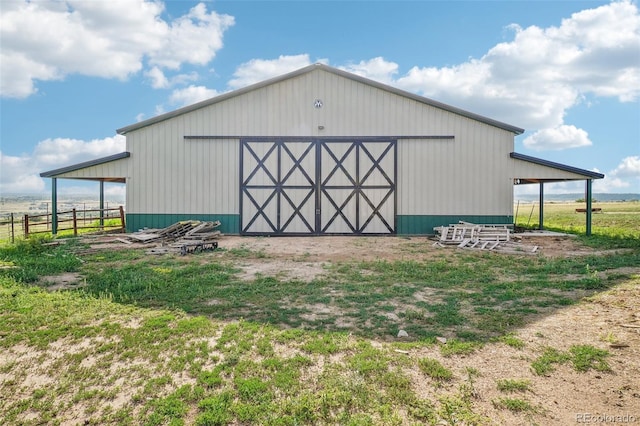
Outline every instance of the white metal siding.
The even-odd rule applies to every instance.
[[[508,215],[512,213],[512,169],[509,165],[509,154],[513,149],[513,133],[427,104],[322,70],[315,70],[201,108],[127,133],[132,173],[127,192],[127,209],[133,213],[239,213],[239,143],[238,139],[212,140],[185,140],[184,136],[309,136],[317,137],[382,136],[454,136],[454,139],[436,140],[422,139],[398,141],[397,171],[398,215],[472,214],[477,215]],[[314,99],[322,99],[323,108],[314,108]]]
[[[470,119],[467,123],[461,121],[454,140],[401,140],[398,144],[398,215],[512,215],[513,183],[507,163],[513,138],[509,132],[483,128],[483,124],[475,126]]]
[[[142,213],[237,214],[239,210],[238,203],[239,173],[239,146],[237,140],[227,140],[185,141],[178,131],[177,123],[167,121],[151,127],[152,131],[138,132],[127,135],[128,145],[133,151],[131,157],[132,177],[128,180],[127,197],[127,213]]]

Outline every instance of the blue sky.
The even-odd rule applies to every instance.
[[[178,1],[0,0],[0,194],[49,192],[50,182],[39,177],[40,172],[124,151],[124,137],[116,135],[115,129],[314,63],[320,62],[528,130],[516,139],[516,152],[607,174],[593,185],[596,192],[640,192],[640,12],[636,1],[219,1],[208,2]],[[584,183],[550,185],[547,192],[583,192]],[[60,190],[64,193],[88,191],[73,181],[63,181]],[[120,185],[108,188],[114,195],[124,190]],[[529,186],[517,190],[537,192],[538,188]]]

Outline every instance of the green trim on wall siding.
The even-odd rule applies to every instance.
[[[220,221],[222,225],[216,230],[220,230],[223,234],[239,234],[239,222],[240,216],[235,214],[144,214],[126,213],[126,226],[127,232],[134,232],[144,228],[165,228],[177,222],[190,220],[211,221]]]
[[[467,215],[397,215],[397,235],[431,235],[435,234],[434,227],[445,226],[463,221],[479,224],[513,224],[513,216],[497,216]]]
[[[435,234],[433,227],[444,226],[462,221],[480,224],[513,224],[513,216],[488,216],[466,215],[398,215],[397,220],[397,235],[431,235]],[[239,234],[240,228],[239,224],[240,216],[233,214],[142,214],[126,213],[126,224],[127,232],[134,232],[143,228],[163,228],[180,221],[193,220],[211,221],[220,220],[221,226],[217,229],[226,234]]]

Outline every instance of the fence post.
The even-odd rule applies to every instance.
[[[15,242],[14,229],[14,214],[12,211],[11,216],[11,242],[13,243]]]
[[[124,211],[123,206],[119,206],[119,210],[121,223],[122,228],[126,233],[126,228]]]
[[[25,214],[24,217],[24,230],[25,238],[28,238],[29,234],[29,219],[28,214]]]
[[[73,222],[73,226],[74,236],[77,236],[77,219],[76,210],[74,207],[72,210]]]

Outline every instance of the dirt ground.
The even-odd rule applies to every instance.
[[[475,381],[476,398],[473,408],[500,424],[577,424],[597,420],[601,423],[632,419],[640,425],[640,287],[637,281],[597,295],[584,302],[556,311],[518,330],[516,334],[526,343],[525,349],[515,349],[503,344],[489,344],[473,355],[456,358],[441,359],[443,363],[456,369],[459,377],[464,377],[466,367],[476,368],[481,374]],[[220,246],[228,250],[245,248],[264,253],[264,258],[242,259],[238,266],[243,269],[245,278],[253,279],[256,274],[311,280],[324,271],[322,265],[326,263],[357,261],[390,260],[420,260],[441,256],[454,248],[435,247],[431,239],[420,237],[403,238],[399,237],[331,237],[309,238],[305,237],[253,238],[227,236],[220,239]],[[546,377],[536,376],[531,369],[531,362],[538,357],[547,346],[566,352],[573,345],[592,345],[610,352],[611,373],[602,373],[591,370],[580,374],[567,365],[559,365],[554,373]],[[573,236],[549,235],[522,235],[520,244],[539,247],[537,255],[553,257],[578,256],[607,253],[578,244]],[[494,407],[493,401],[505,396],[526,399],[540,411],[523,417]],[[496,390],[496,381],[501,379],[525,379],[531,381],[531,390],[524,395],[506,395]],[[640,275],[640,266],[618,272]],[[423,356],[438,356],[431,351]]]
[[[584,299],[580,303],[556,310],[516,331],[517,336],[525,342],[525,349],[516,349],[500,343],[490,343],[472,355],[441,359],[444,364],[457,371],[457,377],[464,377],[468,367],[476,368],[481,374],[474,381],[475,394],[474,411],[484,414],[498,424],[554,424],[565,425],[585,423],[623,423],[640,424],[640,280],[635,278],[610,290]],[[242,269],[242,277],[251,281],[257,274],[293,279],[310,280],[325,272],[324,265],[337,262],[382,260],[418,260],[444,256],[449,250],[460,250],[452,247],[435,247],[432,240],[422,237],[299,237],[261,238],[225,236],[219,239],[220,248],[226,250],[249,250],[264,256],[240,256],[237,266]],[[609,362],[612,372],[599,372],[592,370],[582,373],[577,372],[568,364],[560,365],[548,376],[536,376],[531,369],[531,363],[548,347],[567,352],[572,345],[592,345],[610,352]],[[530,236],[522,236],[522,244],[539,246],[537,256],[577,256],[606,253],[580,245],[571,236]],[[524,398],[538,410],[525,416],[494,407],[494,401],[502,397]],[[532,387],[524,393],[504,394],[495,389],[499,379],[527,379]],[[139,244],[128,245],[115,241],[113,237],[102,237],[92,242],[92,249],[112,248],[149,247]],[[438,357],[437,347],[411,356]],[[640,266],[619,271],[638,277],[640,273]],[[51,277],[51,284],[61,285]],[[427,394],[434,390],[424,389]]]

